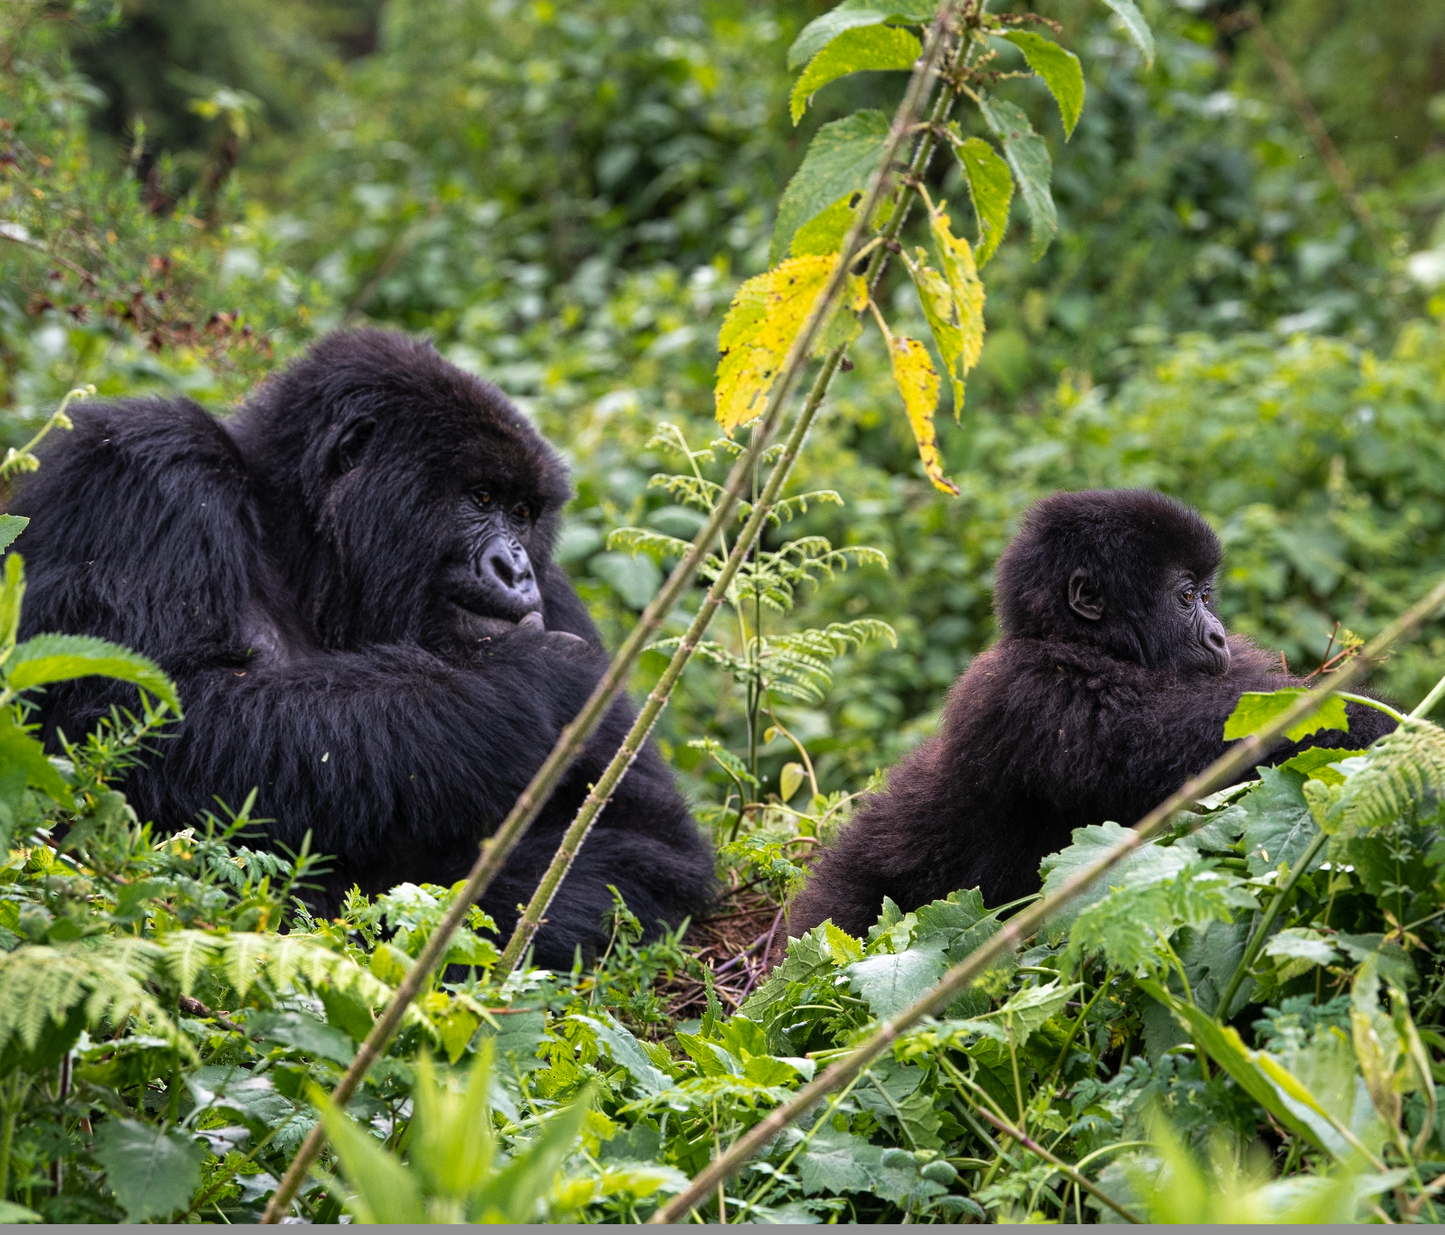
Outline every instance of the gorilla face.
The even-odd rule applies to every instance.
[[[450,602],[471,614],[515,622],[541,609],[542,599],[530,549],[541,508],[536,498],[516,493],[516,484],[486,483],[463,496],[455,516],[458,532],[458,552],[444,566],[442,587]]]
[[[1198,579],[1186,572],[1180,571],[1175,574],[1161,608],[1172,607],[1178,627],[1175,641],[1177,664],[1183,671],[1196,671],[1221,676],[1228,672],[1231,659],[1225,628],[1211,607],[1214,588],[1214,578]]]
[[[427,344],[368,330],[324,339],[309,355],[267,384],[238,415],[234,435],[257,472],[280,478],[264,504],[278,525],[277,540],[295,547],[293,582],[316,641],[332,649],[409,640],[440,648],[539,623],[551,549],[561,509],[571,495],[562,462],[502,392],[449,364]]]

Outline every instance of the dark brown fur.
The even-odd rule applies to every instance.
[[[996,603],[1004,636],[975,660],[947,697],[941,732],[891,771],[886,790],[869,798],[832,847],[824,852],[790,912],[789,934],[796,936],[827,918],[859,937],[875,922],[885,895],[907,911],[961,888],[979,887],[992,907],[1037,891],[1041,858],[1069,844],[1072,829],[1111,820],[1130,825],[1224,752],[1223,727],[1242,693],[1303,684],[1282,672],[1279,660],[1238,635],[1229,638],[1230,665],[1222,675],[1182,667],[1175,645],[1188,638],[1168,609],[1168,572],[1180,569],[1211,579],[1220,559],[1219,542],[1198,514],[1158,494],[1138,490],[1060,494],[1037,505],[999,564]],[[1307,746],[1361,748],[1394,726],[1379,710],[1349,704],[1350,733],[1330,729],[1276,748],[1264,762],[1279,762]],[[1081,566],[1102,579],[1110,608],[1101,622],[1085,623],[1067,605],[1069,574]]]

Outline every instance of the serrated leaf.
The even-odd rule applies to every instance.
[[[15,721],[13,709],[7,708],[0,712],[0,769],[16,768],[23,769],[26,783],[43,791],[56,801],[69,808],[75,807],[69,787],[46,755],[40,742],[25,732]]]
[[[1026,114],[1011,102],[982,96],[979,105],[991,131],[1003,141],[1005,157],[1022,194],[1030,219],[1033,257],[1036,261],[1047,250],[1058,227],[1057,214],[1051,193],[1052,165],[1046,142],[1034,132]]]
[[[96,1131],[93,1155],[106,1172],[106,1184],[125,1210],[128,1222],[141,1222],[154,1217],[165,1217],[186,1206],[200,1182],[200,1166],[206,1155],[204,1148],[188,1136],[111,1115]]]
[[[794,236],[791,251],[794,256],[806,256],[836,254],[841,250],[842,243],[856,216],[856,208],[862,197],[861,191],[854,191],[841,198],[798,230]]]
[[[1019,47],[1029,66],[1043,81],[1054,97],[1059,107],[1067,140],[1077,123],[1085,99],[1085,83],[1079,59],[1076,55],[1052,41],[1032,32],[1016,30],[1005,33],[1001,37]]]
[[[1013,179],[1006,161],[998,155],[990,143],[979,137],[962,138],[955,121],[949,123],[949,134],[955,155],[967,185],[976,216],[979,236],[975,255],[977,264],[981,267],[996,250],[1007,230],[1011,199],[1013,194]]]
[[[7,549],[27,526],[29,522],[29,518],[8,514],[0,514],[0,551]]]
[[[4,580],[0,587],[0,662],[6,660],[12,653],[17,638],[25,587],[23,560],[19,554],[13,553],[6,557],[4,564]]]
[[[929,0],[845,0],[837,7],[808,23],[800,32],[789,49],[786,62],[789,69],[797,69],[812,59],[835,39],[849,30],[886,23],[921,24],[933,20],[935,5]]]
[[[880,1019],[890,1018],[913,1004],[938,982],[949,967],[941,946],[930,945],[911,949],[897,954],[882,954],[865,958],[848,965],[844,971],[854,992],[867,1000],[874,1015]]]
[[[747,281],[738,291],[721,328],[715,399],[717,420],[729,436],[740,425],[760,414],[767,394],[788,351],[823,288],[837,266],[838,254],[793,258],[770,271]],[[861,308],[866,295],[861,278],[850,275],[845,286],[844,305]]]
[[[1304,688],[1287,688],[1269,692],[1244,692],[1226,722],[1223,736],[1227,741],[1246,737],[1260,730],[1273,719],[1293,706],[1305,693]],[[1315,732],[1327,729],[1348,731],[1348,717],[1344,700],[1335,695],[1312,714],[1285,731],[1285,736],[1292,741],[1298,741]]]
[[[176,687],[152,660],[120,646],[89,636],[47,634],[34,637],[17,646],[5,664],[9,685],[16,690],[92,675],[103,676],[132,683],[158,697],[178,715],[182,713]]]
[[[967,241],[952,235],[949,215],[944,210],[946,203],[940,202],[936,209],[930,209],[930,227],[952,298],[953,318],[958,330],[959,350],[950,373],[954,388],[956,418],[961,412],[964,400],[963,378],[977,363],[982,351],[984,334],[984,288],[978,276],[972,251]]]
[[[813,94],[823,86],[843,76],[860,71],[909,70],[921,53],[921,44],[914,35],[905,30],[881,24],[868,24],[840,31],[809,63],[796,82],[790,97],[790,112],[794,126],[799,122]]]
[[[869,109],[822,126],[814,137],[801,165],[789,182],[780,201],[769,257],[770,263],[777,263],[788,250],[793,237],[801,227],[843,197],[866,188],[878,166],[891,121],[882,111]]]
[[[906,412],[927,475],[937,489],[955,496],[960,492],[957,486],[943,474],[941,457],[937,445],[934,417],[936,412],[940,385],[940,380],[926,348],[917,340],[888,333],[887,338],[893,377],[903,398]]]
[[[1257,877],[1277,868],[1283,860],[1293,869],[1320,831],[1302,791],[1306,779],[1304,775],[1293,770],[1260,768],[1261,785],[1241,800],[1241,807],[1248,818],[1242,843],[1250,874]],[[1326,855],[1321,851],[1311,869],[1316,868]]]
[[[1145,56],[1146,64],[1152,66],[1155,54],[1155,42],[1147,22],[1133,0],[1102,0],[1120,19],[1129,35]]]

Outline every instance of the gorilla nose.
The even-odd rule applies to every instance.
[[[496,544],[484,555],[481,565],[481,572],[490,584],[510,599],[529,605],[534,604],[540,597],[534,573],[525,550],[518,544]]]
[[[1218,672],[1223,673],[1229,668],[1231,657],[1226,635],[1222,629],[1210,629],[1205,636],[1205,643],[1208,650],[1212,653],[1218,664]]]

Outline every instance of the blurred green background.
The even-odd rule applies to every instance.
[[[222,410],[324,328],[372,321],[426,334],[453,360],[501,385],[570,457],[578,493],[559,552],[613,643],[662,580],[658,564],[605,551],[607,531],[638,522],[689,535],[688,517],[646,482],[672,461],[646,446],[660,419],[709,438],[716,331],[736,284],[765,268],[773,207],[816,126],[862,105],[893,107],[903,76],[863,73],[826,87],[798,129],[788,123],[786,47],[826,3],[687,0],[118,0],[8,0],[0,27],[0,438],[17,443],[70,386],[93,381],[106,395],[179,390]],[[1274,0],[1257,8],[1190,0],[1144,0],[1160,53],[1148,68],[1101,3],[1039,0],[1084,61],[1089,98],[1069,143],[1039,82],[1014,83],[1053,154],[1061,236],[1037,264],[1014,235],[985,270],[989,336],[959,423],[940,413],[940,443],[962,496],[948,499],[924,480],[876,332],[863,336],[812,437],[793,489],[836,488],[846,500],[782,529],[883,548],[891,567],[851,570],[805,596],[791,623],[881,617],[900,637],[842,660],[825,702],[779,711],[810,749],[826,789],[856,787],[932,729],[945,689],[992,636],[991,568],[1029,501],[1061,486],[1153,484],[1203,509],[1228,546],[1220,603],[1225,619],[1308,670],[1318,664],[1335,623],[1369,635],[1445,567],[1445,6],[1409,0]],[[741,699],[726,676],[694,665],[658,733],[699,800],[721,796],[687,740],[708,735],[742,748]],[[1445,668],[1445,632],[1437,625],[1387,667],[1383,687],[1412,703]],[[922,338],[921,312],[906,280],[888,285],[891,320]],[[963,184],[939,161],[929,190],[961,203]],[[1345,169],[1332,173],[1308,127],[1313,110]],[[774,777],[790,750],[777,741],[763,764]]]

